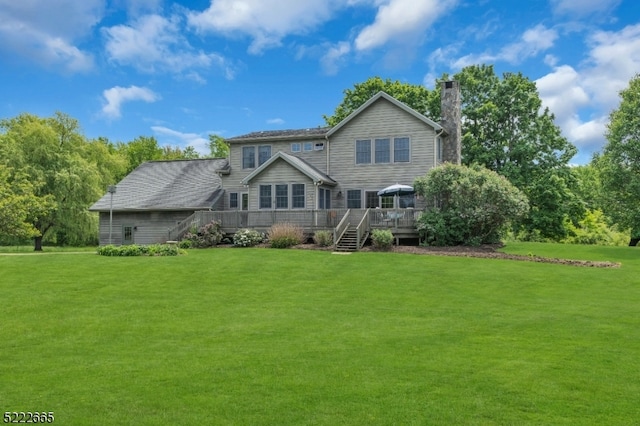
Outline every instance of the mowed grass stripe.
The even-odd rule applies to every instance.
[[[0,336],[0,403],[5,411],[54,411],[59,422],[78,424],[195,424],[516,424],[623,424],[640,417],[640,315],[640,291],[632,249],[607,251],[614,261],[624,262],[621,269],[595,269],[502,260],[373,253],[333,256],[326,252],[259,249],[216,249],[192,252],[179,258],[107,258],[96,256],[0,257],[2,302]],[[581,260],[589,250],[578,247],[572,252]],[[552,244],[528,248],[553,253]]]

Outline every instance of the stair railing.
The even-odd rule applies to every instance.
[[[365,234],[369,231],[370,227],[370,216],[369,218],[370,209],[367,209],[364,214],[362,219],[359,223],[356,229],[357,233],[357,249],[359,250],[364,244],[364,239],[366,239]]]
[[[349,222],[349,216],[352,210],[348,209],[343,217],[339,223],[334,229],[334,248],[336,247],[339,241],[342,237],[348,228],[350,223]]]

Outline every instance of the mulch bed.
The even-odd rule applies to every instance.
[[[605,261],[595,261],[549,258],[538,256],[516,255],[499,252],[498,250],[503,245],[484,245],[476,247],[466,246],[442,247],[408,246],[399,245],[401,246],[393,246],[389,252],[422,255],[451,256],[463,257],[482,258],[501,259],[523,261],[558,264],[583,267],[606,268],[616,268],[620,267],[620,263]],[[313,244],[302,244],[294,247],[298,249],[309,249],[330,251],[332,248],[321,248]],[[377,251],[370,246],[366,246],[361,249],[362,252],[366,252]]]

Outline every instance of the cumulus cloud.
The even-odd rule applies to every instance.
[[[116,119],[121,117],[121,108],[124,102],[139,101],[143,101],[149,103],[155,102],[160,99],[160,96],[148,88],[140,87],[133,85],[127,88],[118,86],[105,90],[103,93],[105,104],[102,109],[104,116],[111,119]]]
[[[249,53],[258,54],[269,48],[280,46],[283,38],[290,34],[305,34],[330,18],[333,11],[342,3],[336,0],[211,0],[210,6],[202,12],[192,12],[188,14],[188,23],[199,32],[206,33],[210,32],[231,35],[248,36],[253,39],[249,48]]]
[[[337,74],[340,68],[344,63],[347,55],[351,52],[351,43],[343,41],[329,46],[320,61],[324,72],[328,75],[333,75]]]
[[[610,111],[619,105],[619,91],[625,88],[640,67],[640,24],[627,27],[617,32],[597,31],[588,38],[588,56],[578,69],[564,64],[556,67],[554,71],[535,81],[544,105],[549,107],[554,114],[564,134],[582,150],[588,153],[599,150],[605,142],[604,135]]]
[[[77,41],[88,34],[101,19],[104,13],[104,0],[89,0],[80,2],[73,0],[61,0],[54,2],[46,0],[0,0],[0,50],[36,63],[42,66],[58,68],[68,72],[78,72],[90,70],[94,66],[93,57],[76,46]]]
[[[364,28],[355,39],[354,46],[359,51],[365,51],[380,47],[391,41],[406,41],[410,39],[414,39],[416,35],[424,33],[436,20],[457,3],[457,0],[438,1],[434,0],[424,0],[420,1],[410,0],[388,0],[380,2],[374,23]]]
[[[178,131],[162,126],[152,126],[151,128],[154,133],[159,136],[159,140],[169,145],[176,145],[182,149],[191,146],[200,154],[207,154],[210,152],[208,134],[186,133]]]
[[[559,36],[556,30],[548,28],[540,24],[525,31],[519,40],[505,46],[496,53],[486,52],[479,54],[472,54],[464,56],[455,61],[453,66],[458,69],[475,64],[502,61],[512,64],[518,64],[527,58],[534,57],[552,47]]]
[[[206,70],[213,67],[222,70],[228,79],[232,79],[236,71],[224,57],[216,53],[207,53],[195,50],[181,33],[181,20],[176,14],[168,18],[154,14],[142,16],[129,25],[119,25],[103,29],[103,33],[106,39],[106,50],[110,61],[123,65],[130,65],[142,72],[152,73],[157,72],[168,72],[181,75],[196,81],[205,82],[196,69]]]

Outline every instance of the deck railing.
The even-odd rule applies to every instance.
[[[244,228],[250,228],[265,231],[276,223],[292,223],[301,227],[308,233],[323,229],[334,231],[334,242],[340,238],[350,223],[358,223],[363,232],[358,235],[362,237],[372,228],[413,229],[420,210],[406,209],[331,209],[327,210],[275,210],[253,211],[236,210],[230,211],[198,211],[169,231],[169,240],[178,240],[183,237],[186,232],[193,228],[197,229],[213,220],[220,221],[222,230],[228,233],[232,233]]]

